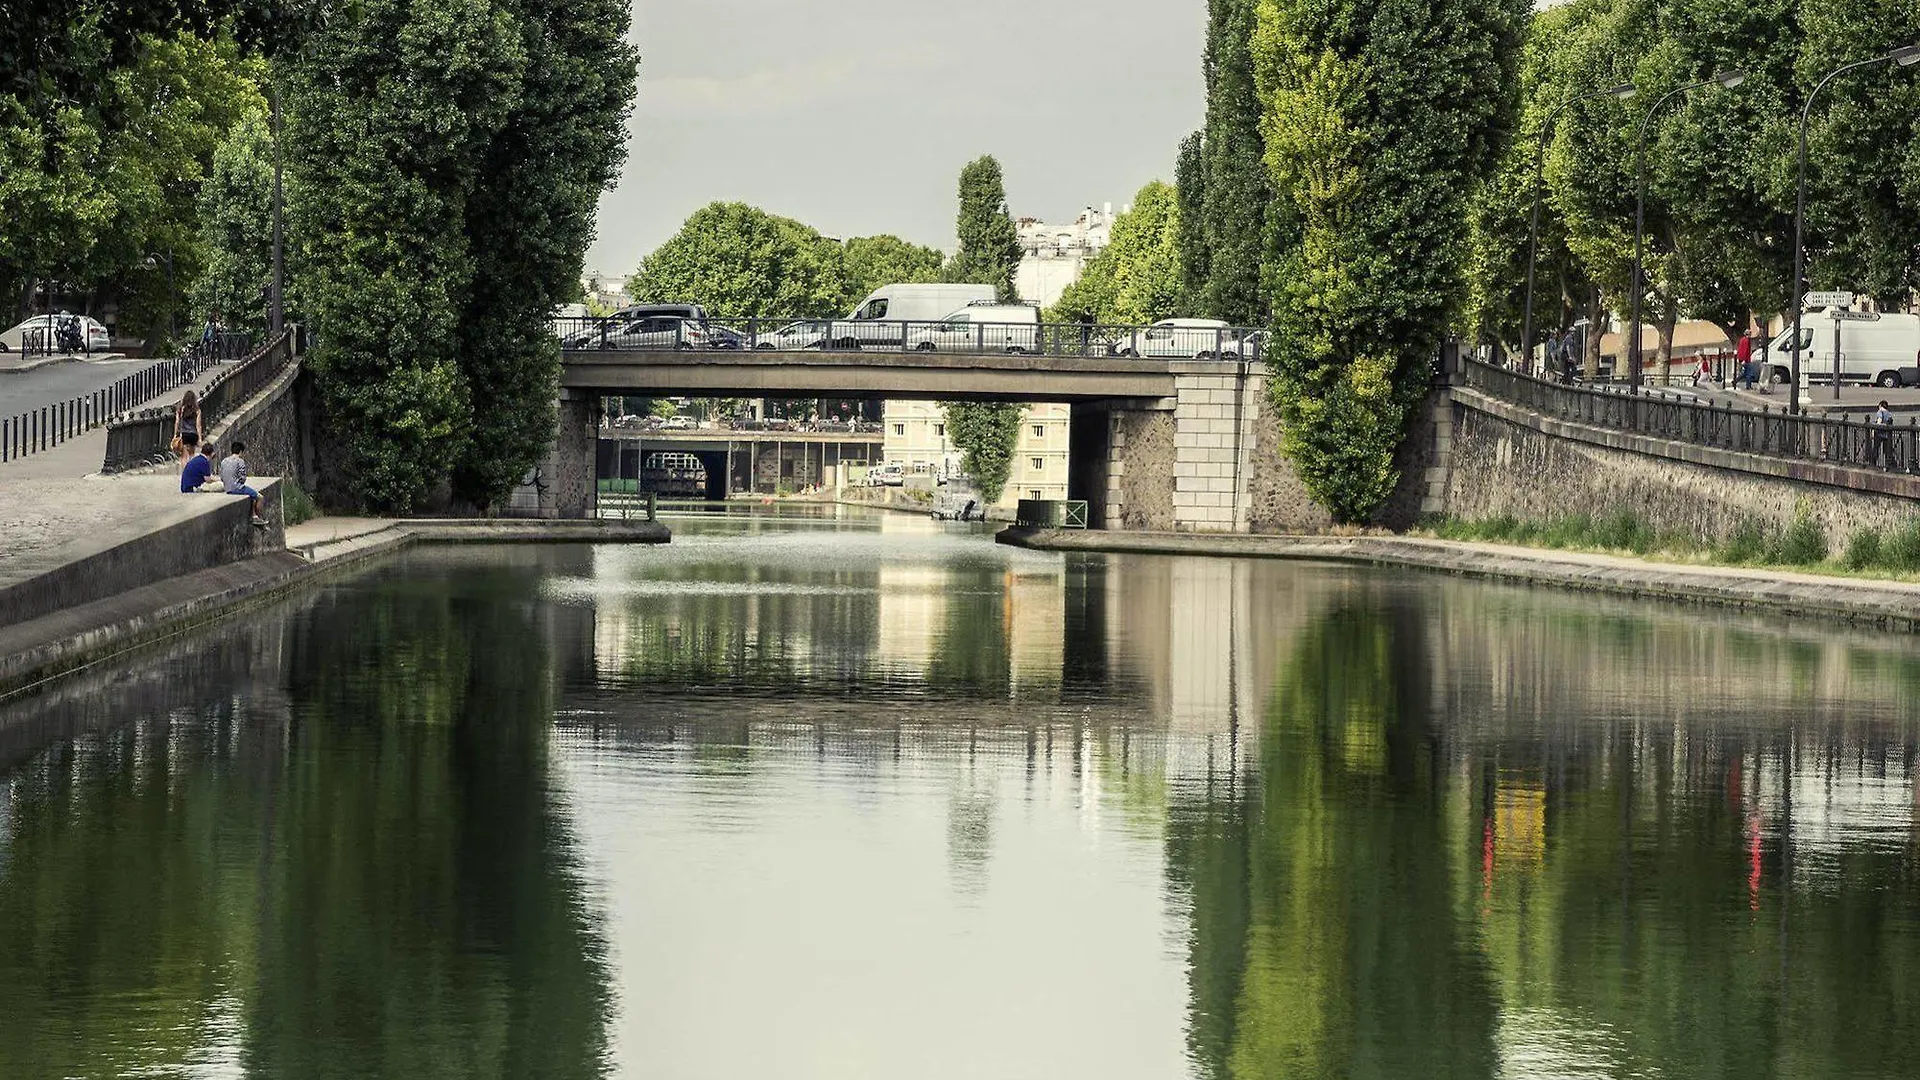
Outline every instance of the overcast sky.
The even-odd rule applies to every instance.
[[[633,39],[644,53],[626,164],[618,189],[604,196],[588,268],[624,274],[691,213],[712,200],[743,200],[842,237],[886,233],[952,250],[958,173],[967,160],[991,152],[1004,164],[1013,214],[1068,220],[1086,205],[1123,204],[1149,179],[1170,179],[1177,145],[1202,119],[1201,57],[1206,0],[633,0]]]

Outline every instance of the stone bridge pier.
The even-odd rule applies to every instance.
[[[1254,452],[1267,393],[1265,368],[1254,362],[1189,361],[1173,363],[1173,397],[1095,401],[1073,405],[1069,497],[1088,501],[1091,528],[1135,531],[1251,532],[1255,471],[1261,463]]]

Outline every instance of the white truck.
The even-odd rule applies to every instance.
[[[836,320],[831,323],[831,346],[843,348],[876,347],[904,348],[907,334],[916,328],[909,323],[934,323],[961,309],[977,303],[993,303],[997,292],[992,285],[935,283],[890,284],[876,290],[857,305],[846,321]]]
[[[1885,388],[1920,383],[1920,315],[1897,313],[1859,312],[1832,309],[1801,314],[1800,362],[1802,378],[1809,384],[1831,384],[1834,379],[1836,328],[1840,355],[1839,371],[1842,382],[1870,383]],[[1794,356],[1793,329],[1790,323],[1767,348],[1766,382],[1782,386],[1790,381]]]

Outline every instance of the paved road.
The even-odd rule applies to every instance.
[[[0,372],[0,417],[9,417],[81,396],[106,387],[152,362],[148,360],[115,359],[98,361],[69,361],[51,364],[24,372]]]

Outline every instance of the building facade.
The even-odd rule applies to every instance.
[[[1011,476],[995,504],[1010,509],[1018,499],[1062,500],[1067,497],[1071,407],[1061,403],[1034,403],[1024,408]],[[939,403],[928,401],[886,401],[882,456],[884,462],[900,464],[909,477],[920,476],[935,480],[962,472],[962,452],[948,435],[944,409]]]
[[[1053,306],[1068,287],[1080,277],[1089,261],[1108,246],[1115,216],[1110,202],[1101,209],[1087,207],[1070,225],[1047,224],[1034,218],[1020,218],[1016,225],[1023,253],[1015,278],[1016,291],[1022,300],[1044,308]]]

